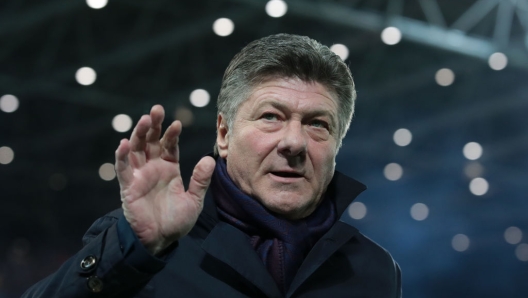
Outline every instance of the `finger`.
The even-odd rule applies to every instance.
[[[155,143],[159,142],[160,136],[161,135],[162,123],[164,119],[165,113],[164,108],[160,105],[156,105],[152,107],[150,114],[152,121],[149,131],[148,130],[146,141],[149,143]]]
[[[133,176],[133,170],[130,166],[128,158],[128,155],[130,151],[130,142],[126,139],[122,139],[118,147],[115,152],[115,168],[117,177],[121,187],[126,186],[132,180]]]
[[[180,121],[176,120],[169,126],[165,132],[163,137],[161,140],[161,158],[168,161],[179,162],[179,150],[178,146],[179,136],[182,131],[182,126]]]
[[[202,201],[209,186],[211,181],[212,174],[214,170],[216,163],[214,159],[210,156],[206,156],[201,159],[194,168],[192,177],[191,177],[188,189],[188,193],[197,201]]]
[[[138,122],[130,138],[130,150],[134,152],[144,151],[146,146],[146,135],[151,125],[152,119],[147,115],[143,115]]]

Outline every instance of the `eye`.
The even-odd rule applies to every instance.
[[[314,119],[316,120],[312,120],[310,123],[311,126],[319,128],[323,128],[329,130],[329,126],[327,122],[320,120]]]
[[[274,121],[278,120],[278,116],[276,114],[270,113],[265,113],[260,117],[263,119],[270,121]]]

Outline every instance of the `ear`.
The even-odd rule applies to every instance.
[[[229,138],[227,122],[226,120],[220,112],[217,119],[217,140],[216,140],[218,151],[219,156],[223,158],[227,158],[228,148],[228,136]]]

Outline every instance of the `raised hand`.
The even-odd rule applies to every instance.
[[[124,215],[141,242],[151,253],[156,254],[188,233],[194,225],[203,207],[203,199],[210,182],[215,165],[215,160],[210,157],[203,157],[195,167],[187,191],[185,191],[180,171],[178,141],[182,128],[180,121],[175,121],[169,126],[160,141],[161,128],[164,117],[164,110],[162,106],[157,105],[151,108],[150,115],[143,115],[135,127],[129,140],[123,139],[116,151],[116,162],[115,166],[120,186],[122,204]]]

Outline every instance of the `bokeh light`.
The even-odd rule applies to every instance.
[[[132,126],[133,123],[131,117],[125,114],[119,114],[114,117],[112,121],[112,126],[116,131],[121,132],[126,132],[130,130]]]
[[[479,159],[482,155],[483,151],[482,146],[478,143],[474,142],[470,142],[465,145],[463,149],[463,153],[466,158],[470,160],[475,160]]]
[[[192,125],[194,118],[193,112],[188,108],[186,107],[180,107],[176,109],[174,116],[175,119],[180,121],[181,122],[183,127],[186,127]]]
[[[285,15],[287,11],[287,5],[284,1],[280,0],[270,0],[272,1],[268,1],[265,7],[266,12],[269,16],[277,18]]]
[[[410,144],[412,140],[412,136],[411,132],[407,129],[403,128],[399,128],[394,134],[393,137],[394,142],[399,146],[406,146]]]
[[[13,95],[9,94],[7,94],[0,97],[0,110],[7,113],[11,113],[17,110],[19,106],[19,102],[18,98]]]
[[[93,84],[95,81],[97,76],[95,70],[89,67],[83,67],[79,69],[78,69],[75,75],[75,77],[78,83],[82,85],[87,86]]]
[[[462,234],[456,234],[452,239],[452,243],[451,241],[452,247],[453,249],[460,252],[466,251],[469,247],[470,243],[470,239],[466,235]]]
[[[198,107],[204,107],[208,104],[210,100],[210,96],[208,92],[206,90],[202,89],[197,89],[193,91],[192,91],[190,95],[190,101],[193,106]]]
[[[105,163],[99,167],[99,174],[100,178],[106,181],[110,181],[114,179],[116,176],[114,165],[110,163]]]
[[[234,24],[231,19],[225,18],[218,18],[213,24],[213,31],[218,35],[223,37],[226,36],[230,35],[234,30]]]
[[[484,167],[478,162],[468,162],[464,168],[464,172],[467,177],[472,179],[474,178],[481,177],[484,173]]]
[[[91,8],[96,9],[100,9],[106,6],[108,2],[108,0],[86,0],[87,5]]]
[[[448,86],[452,84],[454,82],[455,76],[454,72],[450,69],[446,68],[441,68],[443,69],[438,70],[435,75],[435,80],[439,86]]]
[[[521,261],[528,261],[528,244],[524,243],[522,243],[518,245],[515,251],[516,257]]]
[[[469,185],[469,190],[470,188],[471,193],[477,196],[481,196],[487,193],[488,189],[489,189],[489,185],[486,179],[479,177],[472,179]]]
[[[358,220],[362,219],[366,216],[367,210],[366,205],[361,202],[355,202],[351,204],[348,209],[348,213],[351,218]]]
[[[18,259],[19,260],[24,259],[27,257],[31,250],[31,243],[26,238],[20,237],[13,240],[9,248],[8,253],[9,257]]]
[[[399,164],[395,163],[390,163],[386,165],[384,169],[384,175],[388,180],[393,181],[399,180],[402,176],[403,174],[403,170],[401,166]]]
[[[335,44],[331,46],[330,49],[332,51],[337,55],[343,60],[345,60],[348,58],[349,52],[348,48],[345,45],[341,44]]]
[[[522,231],[517,227],[513,226],[507,228],[504,233],[504,237],[507,243],[512,244],[517,244],[521,242],[523,235]]]
[[[8,164],[12,162],[14,158],[14,152],[10,147],[4,146],[2,147],[0,147],[0,164]]]
[[[402,36],[401,32],[398,28],[394,27],[388,27],[383,30],[381,34],[381,38],[384,43],[388,45],[394,45],[400,42]]]
[[[498,52],[491,54],[488,60],[488,63],[490,67],[491,68],[498,71],[503,69],[507,66],[508,62],[507,56],[505,54]]]
[[[429,213],[429,209],[426,204],[420,203],[415,203],[411,208],[410,213],[412,218],[418,221],[420,221],[424,220],[428,217]]]

